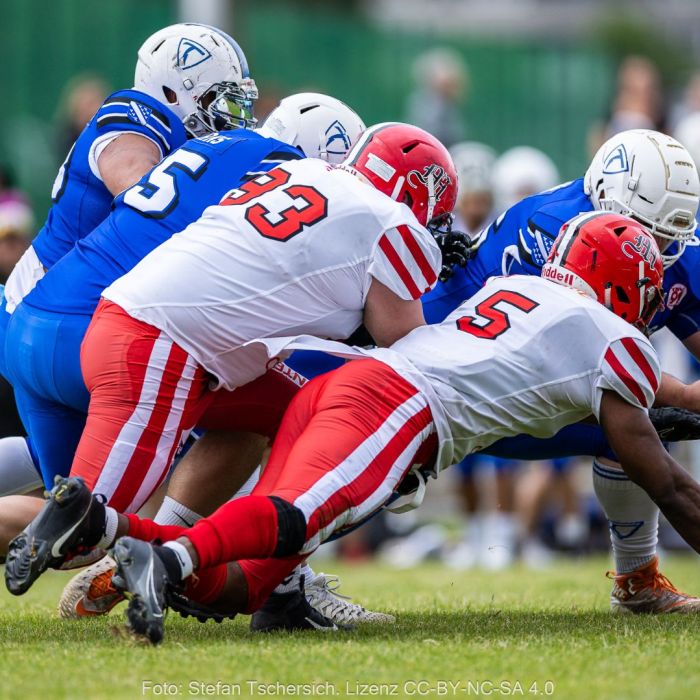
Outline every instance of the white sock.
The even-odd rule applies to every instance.
[[[118,525],[118,513],[114,508],[107,506],[105,509],[105,528],[103,536],[96,545],[97,548],[106,549],[110,547],[114,542],[116,536]]]
[[[22,495],[43,486],[43,481],[34,464],[25,437],[7,437],[0,439],[0,496],[17,495]]]
[[[166,495],[153,521],[160,525],[177,525],[187,527],[191,527],[203,517],[172,498]]]
[[[659,512],[658,508],[644,490],[629,479],[619,466],[610,466],[593,460],[593,480],[595,492],[608,519],[616,573],[626,573],[642,567],[656,556],[656,547],[658,540],[658,528]]]
[[[181,579],[183,580],[191,576],[194,570],[191,557],[186,547],[177,541],[170,541],[162,545],[174,551],[178,559],[181,573]]]

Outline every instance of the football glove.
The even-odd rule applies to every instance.
[[[673,407],[649,408],[649,417],[660,439],[665,442],[674,442],[700,439],[700,414],[684,409]]]
[[[442,254],[442,267],[438,277],[440,281],[445,282],[453,275],[455,266],[464,267],[469,259],[473,258],[472,249],[472,241],[467,234],[452,230],[453,219],[451,214],[445,214],[430,221],[427,227],[435,239]]]

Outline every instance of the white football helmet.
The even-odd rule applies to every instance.
[[[267,137],[272,137],[301,149],[307,157],[320,158],[334,164],[342,163],[351,147],[355,144],[366,127],[363,121],[354,111],[341,101],[327,95],[316,93],[301,93],[285,97],[277,107],[273,110],[259,129],[259,133]]]
[[[472,141],[467,141],[456,144],[449,149],[459,178],[459,196],[474,192],[492,192],[492,171],[497,158],[496,151],[486,144]]]
[[[503,211],[509,208],[524,198],[551,188],[559,183],[559,173],[554,163],[543,151],[527,146],[520,146],[509,149],[498,158],[493,169],[493,181],[495,197],[498,209]]]
[[[181,23],[166,27],[149,37],[139,49],[134,81],[136,89],[146,93],[165,104],[181,118],[187,131],[195,137],[223,129],[253,127],[256,121],[253,115],[253,102],[258,95],[254,80],[250,78],[246,58],[238,44],[223,31],[203,24]]]
[[[627,215],[644,225],[655,237],[678,243],[675,252],[667,254],[662,251],[663,267],[668,267],[680,257],[686,245],[696,245],[700,243],[695,235],[697,210],[700,202],[700,180],[693,159],[683,145],[671,137],[653,130],[636,129],[621,132],[603,144],[594,157],[584,177],[584,190],[596,209]]]

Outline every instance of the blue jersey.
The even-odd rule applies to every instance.
[[[111,215],[50,270],[23,302],[38,309],[66,314],[92,314],[104,289],[135,266],[144,257],[162,243],[200,217],[206,207],[218,203],[228,191],[237,187],[246,179],[268,170],[282,162],[301,158],[302,154],[291,146],[248,130],[222,132],[190,141],[167,157],[136,184],[116,197]]]
[[[463,269],[456,269],[452,278],[445,283],[439,282],[433,290],[422,298],[427,323],[439,323],[465,300],[477,292],[491,276],[518,274],[538,275],[563,224],[580,213],[592,211],[593,205],[583,189],[583,179],[579,179],[524,199],[499,216],[479,237],[476,255]]]
[[[34,250],[45,268],[50,268],[82,238],[87,235],[108,216],[113,196],[98,176],[94,159],[94,146],[116,132],[131,132],[147,137],[157,145],[163,158],[186,141],[187,136],[182,122],[169,108],[148,95],[137,90],[121,90],[109,96],[81,133],[58,172],[52,191],[52,205],[45,223],[33,243]]]

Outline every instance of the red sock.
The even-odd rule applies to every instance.
[[[210,516],[199,521],[184,533],[193,545],[198,555],[198,569],[202,569],[220,564],[243,559],[263,559],[272,556],[277,545],[278,533],[278,520],[277,511],[272,501],[267,496],[248,496],[226,503]]]
[[[192,600],[205,604],[209,604],[216,600],[220,595],[223,589],[227,579],[227,564],[221,564],[217,566],[199,570],[187,579],[185,590],[185,595]]]
[[[272,592],[297,565],[306,559],[305,554],[281,559],[245,560],[238,562],[246,580],[248,592],[248,603],[245,613],[251,614],[260,608]]]
[[[140,518],[134,514],[128,514],[125,516],[129,519],[128,535],[133,538],[149,542],[155,540],[159,540],[163,542],[171,541],[189,532],[189,528],[175,525],[160,525],[151,520]]]

